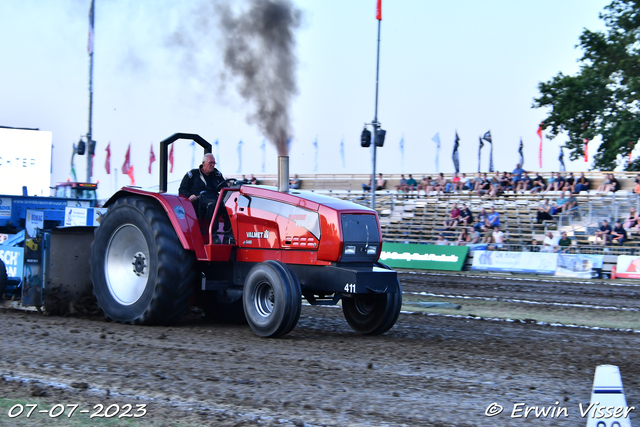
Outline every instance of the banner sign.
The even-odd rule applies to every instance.
[[[107,213],[107,208],[95,208],[67,207],[65,210],[65,217],[64,226],[99,226],[102,218]]]
[[[640,256],[620,255],[617,259],[616,272],[616,276],[620,278],[629,278],[636,279],[640,278]]]
[[[424,269],[433,270],[438,270],[461,271],[470,248],[463,246],[428,245],[414,244],[390,243],[384,242],[380,259],[380,261],[394,268]]]
[[[472,267],[473,270],[498,271],[522,273],[548,274],[552,275],[555,274],[558,262],[558,253],[522,252],[492,251],[475,251]]]
[[[593,269],[602,269],[604,260],[604,255],[572,254],[560,254],[558,260],[557,268],[555,274],[556,276],[582,278],[593,278]]]
[[[0,246],[0,258],[4,263],[6,268],[7,276],[10,278],[21,278],[23,273],[24,248],[18,247]]]

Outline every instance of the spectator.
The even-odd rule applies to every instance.
[[[491,207],[488,215],[485,224],[488,229],[491,229],[495,227],[500,225],[500,221],[499,214],[500,213],[496,212],[494,207]]]
[[[553,252],[557,250],[558,243],[559,241],[559,237],[555,236],[549,231],[545,234],[545,238],[543,241],[543,248],[540,250],[543,252]]]
[[[566,181],[564,177],[559,173],[556,174],[556,178],[554,181],[554,190],[557,191],[562,191],[565,189]]]
[[[291,181],[290,179],[289,188],[292,189],[299,189],[300,187],[301,182],[299,177],[298,174],[295,174],[293,179]]]
[[[444,192],[447,193],[462,189],[461,188],[461,179],[458,175],[458,173],[454,173],[454,174],[450,183],[448,182],[446,183]]]
[[[577,179],[574,187],[574,191],[575,193],[579,193],[582,191],[588,191],[589,187],[589,182],[584,173],[585,172],[581,172],[581,176]]]
[[[497,248],[502,248],[504,243],[504,233],[500,230],[498,226],[495,226],[493,229],[492,238],[493,242]]]
[[[444,176],[443,173],[440,173],[438,178],[436,187],[434,190],[438,192],[438,195],[441,190],[444,193],[446,186],[448,183],[448,182]]]
[[[541,173],[537,173],[535,178],[533,179],[531,193],[534,194],[542,191],[546,188],[546,184],[544,178],[539,174]]]
[[[435,242],[435,245],[448,245],[448,241],[445,239],[443,234],[439,234]]]
[[[406,183],[407,187],[407,191],[409,195],[410,194],[415,191],[417,191],[417,189],[418,185],[416,181],[412,176],[412,174],[409,174],[409,180],[408,178]]]
[[[575,195],[570,192],[568,192],[568,196],[566,201],[562,208],[562,211],[565,212],[569,211],[577,207],[578,202],[576,197],[575,196]]]
[[[614,176],[613,174],[610,174],[610,179],[611,183],[610,186],[609,191],[614,192],[614,193],[620,189],[620,185],[618,181]]]
[[[615,244],[622,245],[627,239],[627,233],[626,231],[619,221],[615,221],[615,226],[611,233],[612,239],[611,238],[612,243],[617,243]]]
[[[478,231],[482,230],[485,225],[485,222],[488,216],[484,208],[481,208],[480,212],[478,214],[476,219],[476,223],[474,224],[474,228]]]
[[[435,191],[438,186],[438,180],[436,179],[432,179],[430,176],[429,179],[429,184],[426,189],[427,193],[429,193],[429,194],[434,191]]]
[[[252,174],[251,173],[250,182],[253,185],[260,185],[260,181]]]
[[[531,190],[533,186],[533,182],[526,171],[522,173],[522,178],[518,181],[515,189],[516,193],[521,190],[523,195],[526,191]]]
[[[427,188],[429,185],[430,180],[431,182],[431,176],[427,177],[423,176],[421,181],[419,185],[417,187],[417,192],[419,197],[421,189],[425,192],[425,197],[428,195]]]
[[[611,183],[610,175],[608,174],[606,174],[603,183],[598,188],[598,192],[606,192],[604,193],[611,191]]]
[[[386,185],[386,180],[383,179],[383,177],[382,173],[378,173],[378,178],[376,181],[376,191],[378,191],[384,189]],[[362,186],[364,191],[371,191],[371,179],[369,179],[368,184],[362,184]]]
[[[572,194],[575,190],[576,180],[574,177],[572,172],[571,171],[566,179],[564,189]]]
[[[522,176],[525,171],[522,169],[520,164],[518,163],[512,173],[512,185],[515,189],[517,183],[521,180]]]
[[[472,241],[471,236],[471,235],[466,227],[463,227],[460,232],[458,237],[457,244],[459,246],[463,246]]]
[[[484,182],[484,180],[481,173],[479,171],[475,179],[474,180],[474,184],[473,191],[478,191]]]
[[[556,178],[556,173],[552,171],[551,175],[550,179],[549,177],[547,188],[543,191],[546,192],[551,191],[554,187],[554,185],[553,185]]]
[[[550,212],[551,212],[551,206],[549,203],[548,199],[545,199],[543,204],[539,207],[536,220],[538,224],[542,224],[545,221],[551,221],[554,219],[553,218]]]
[[[539,242],[535,239],[536,238],[532,239],[530,246],[530,252],[540,252]]]
[[[629,214],[627,216],[623,226],[626,230],[630,230],[634,227],[637,235],[639,225],[640,223],[640,218],[637,213],[635,207],[631,207],[630,210]],[[631,231],[628,232],[631,233]]]
[[[491,183],[487,177],[487,173],[483,173],[482,178],[482,180],[478,189],[478,184],[476,185],[477,189],[476,191],[478,195],[482,197],[483,196],[489,193],[491,189]]]
[[[464,226],[469,226],[472,222],[473,224],[473,215],[470,209],[463,204],[464,205],[461,205],[462,209],[461,210],[460,220],[460,224]]]
[[[499,171],[496,171],[494,175],[490,180],[491,183],[492,189],[498,187],[500,184],[501,175],[500,175]]]
[[[461,188],[462,190],[471,191],[473,188],[473,183],[470,178],[467,177],[465,173],[462,173],[461,182]]]
[[[454,203],[452,209],[451,208],[449,219],[445,220],[443,224],[446,229],[449,229],[457,226],[460,220],[460,218],[461,212],[456,203]]]
[[[482,237],[479,231],[479,230],[474,227],[469,227],[469,232],[471,236],[471,241],[468,243],[473,244],[477,244],[481,241]]]
[[[605,246],[609,241],[611,237],[612,230],[610,225],[609,225],[607,220],[602,220],[602,226],[596,231],[595,236],[596,237],[595,242],[596,244],[600,243]]]
[[[239,179],[239,184],[250,184],[250,180],[247,179],[245,175],[242,175],[242,179],[240,181]]]
[[[636,194],[640,194],[640,175],[636,175],[634,188],[633,192]]]
[[[396,189],[398,193],[406,192],[407,186],[407,180],[406,180],[404,175],[402,173],[401,177],[400,182],[397,186],[396,184]]]
[[[562,232],[561,238],[558,242],[558,250],[561,252],[566,252],[571,245],[571,240],[568,236],[567,232]]]

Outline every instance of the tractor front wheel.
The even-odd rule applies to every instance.
[[[287,265],[276,261],[269,260],[254,266],[246,277],[243,293],[244,312],[249,325],[256,334],[263,337],[280,337],[290,332],[296,325],[299,319],[301,307],[301,289],[297,277]]]
[[[166,214],[160,205],[144,197],[128,196],[117,200],[109,209],[100,226],[96,230],[92,250],[92,280],[98,304],[108,319],[124,323],[152,325],[167,325],[176,323],[187,309],[195,275],[193,254],[183,248]]]
[[[402,294],[399,282],[397,293],[378,294],[372,295],[362,295],[356,294],[351,297],[342,297],[343,315],[352,329],[360,334],[375,335],[381,334],[389,330],[396,322],[400,312],[402,301]]]

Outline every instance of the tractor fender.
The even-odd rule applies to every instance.
[[[195,210],[191,202],[186,198],[181,196],[162,193],[151,192],[136,188],[131,188],[125,187],[114,194],[103,206],[107,208],[120,198],[132,195],[152,199],[156,201],[159,208],[164,209],[175,231],[180,242],[185,250],[194,251],[198,260],[206,260],[207,258],[201,233]]]

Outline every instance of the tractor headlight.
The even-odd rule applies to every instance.
[[[367,255],[375,255],[377,252],[377,246],[368,246],[367,249]]]
[[[354,245],[346,245],[344,250],[344,254],[347,255],[355,255],[356,251],[356,246]]]

